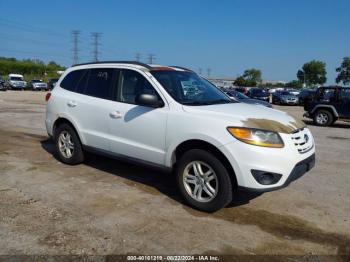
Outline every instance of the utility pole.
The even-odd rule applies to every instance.
[[[141,53],[137,52],[135,55],[135,58],[137,62],[140,62],[141,58]]]
[[[79,62],[79,50],[78,46],[79,40],[80,31],[76,30],[75,30],[70,33],[72,33],[73,49],[72,47],[73,57],[73,64],[78,64]]]
[[[91,33],[93,49],[92,54],[93,52],[93,61],[97,62],[98,61],[99,61],[98,57],[100,53],[99,50],[99,46],[101,45],[100,41],[99,41],[102,34],[100,33],[95,32]]]
[[[208,79],[210,77],[211,73],[211,68],[207,68],[207,73]]]
[[[154,60],[156,59],[154,54],[149,54],[148,59],[149,64],[153,64]]]

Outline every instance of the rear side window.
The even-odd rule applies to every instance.
[[[67,74],[67,75],[62,81],[60,85],[63,88],[70,91],[75,91],[76,87],[83,75],[86,70],[76,70]]]
[[[84,94],[87,95],[99,98],[106,99],[110,99],[111,97],[113,82],[113,74],[115,70],[112,68],[100,68],[96,69],[90,69],[87,83],[85,87]]]

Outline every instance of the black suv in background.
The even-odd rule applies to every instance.
[[[269,100],[269,92],[268,94],[267,90],[260,88],[251,88],[247,93],[246,95],[251,98],[254,99],[262,100],[268,102]]]
[[[52,90],[57,82],[58,80],[58,78],[50,78],[47,83],[48,88]]]
[[[322,87],[318,88],[312,100],[306,101],[304,108],[306,112],[303,116],[313,119],[314,124],[321,126],[328,126],[332,125],[335,121],[340,120],[350,121],[350,88],[334,86],[328,87]]]
[[[298,97],[299,99],[299,105],[304,105],[306,101],[311,100],[312,100],[314,93],[315,95],[316,90],[314,89],[302,89]]]

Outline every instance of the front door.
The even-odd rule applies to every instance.
[[[161,108],[155,108],[138,105],[135,98],[140,94],[146,93],[151,94],[156,94],[161,99],[158,93],[149,81],[140,73],[136,71],[123,68],[120,72],[116,103],[114,108],[110,113],[110,121],[111,143],[110,148],[113,153],[115,153],[159,165],[164,165],[165,161],[165,141],[166,127],[168,112],[168,105]]]

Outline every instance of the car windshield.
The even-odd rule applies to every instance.
[[[44,82],[42,80],[32,80],[33,83],[37,83]]]
[[[251,90],[252,94],[257,95],[266,95],[267,93],[265,90],[261,89],[253,89]]]
[[[287,91],[283,91],[279,93],[282,95],[291,95],[291,93]]]
[[[208,81],[202,78],[196,74],[192,72],[184,71],[167,71],[155,70],[150,72],[171,96],[178,102],[185,105],[209,105],[214,104],[233,103],[229,97],[227,96],[216,87]]]
[[[20,77],[10,77],[10,80],[13,81],[22,81],[24,80]]]

